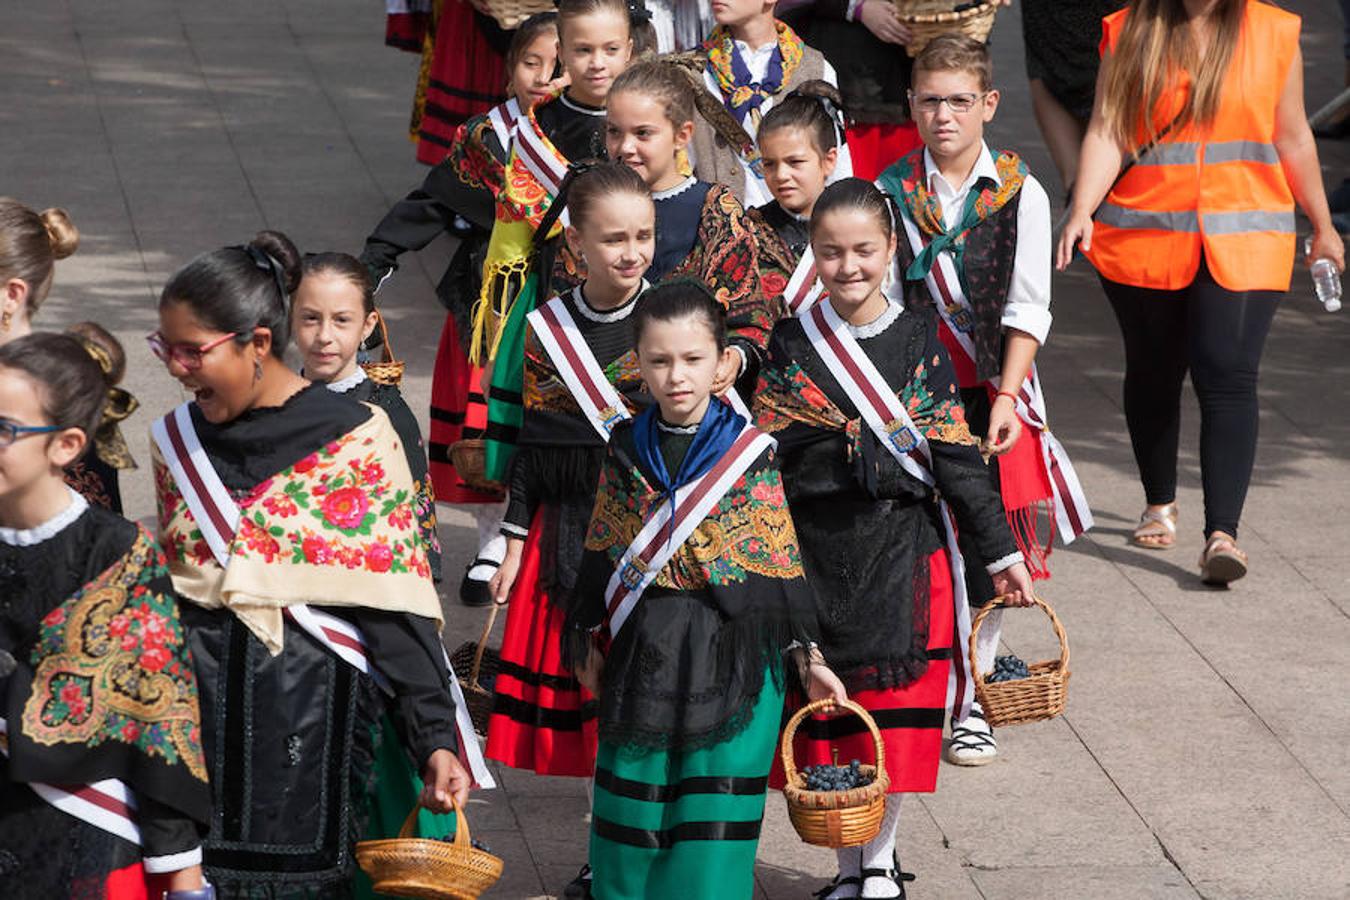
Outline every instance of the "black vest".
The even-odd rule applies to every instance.
[[[1011,285],[1017,241],[1017,216],[1021,198],[1020,191],[1004,207],[969,232],[963,257],[966,283],[975,320],[974,337],[977,376],[982,382],[1000,374],[1002,362],[1002,317]],[[912,281],[904,282],[904,298],[907,309],[932,309],[935,305],[924,280]],[[902,273],[914,259],[912,248],[902,233],[897,253]]]

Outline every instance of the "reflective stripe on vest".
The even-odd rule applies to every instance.
[[[1197,163],[1200,157],[1201,147],[1204,147],[1204,160],[1206,164],[1218,164],[1236,162],[1251,162],[1269,165],[1279,165],[1279,156],[1274,144],[1258,141],[1236,140],[1204,144],[1193,142],[1164,143],[1156,145],[1143,154],[1135,164],[1141,166],[1180,165],[1192,165]]]
[[[1193,211],[1156,211],[1140,210],[1104,203],[1098,210],[1096,221],[1119,229],[1145,229],[1183,233],[1193,233],[1202,229],[1208,235],[1229,235],[1251,233],[1271,233],[1294,234],[1296,230],[1296,218],[1294,212],[1252,210],[1208,213],[1199,216]]]

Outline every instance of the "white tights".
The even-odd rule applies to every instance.
[[[885,813],[878,836],[860,848],[845,848],[836,851],[840,876],[858,878],[863,869],[890,869],[893,865],[900,818],[901,793],[893,793],[886,796]],[[860,894],[857,887],[846,887],[830,895],[826,900],[839,900],[856,897],[871,898],[899,897],[899,888],[885,883],[878,879],[874,879],[870,893],[865,883]]]

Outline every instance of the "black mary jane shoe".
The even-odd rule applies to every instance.
[[[491,560],[476,558],[466,567],[465,574],[460,584],[459,593],[460,602],[466,607],[477,608],[485,607],[492,603],[492,599],[489,587],[489,581],[483,581],[469,578],[469,573],[474,568],[480,565],[490,565],[496,568],[498,564]]]
[[[592,871],[589,864],[583,864],[577,875],[563,890],[560,900],[591,900]]]
[[[914,873],[904,872],[900,868],[897,860],[894,868],[883,869],[879,868],[864,868],[861,872],[863,884],[870,878],[884,878],[893,882],[899,889],[899,893],[894,897],[887,900],[906,900],[905,882],[913,882],[917,878]]]
[[[843,886],[857,885],[859,894],[861,893],[862,880],[858,877],[837,875],[834,880],[817,891],[812,896],[818,900],[822,900]]]

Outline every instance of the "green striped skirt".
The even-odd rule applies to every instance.
[[[739,900],[753,896],[755,860],[765,803],[767,778],[776,748],[784,695],[768,674],[748,728],[726,742],[690,752],[637,751],[600,741],[596,768],[589,859],[594,875],[592,893],[596,900],[685,900],[696,898]]]

